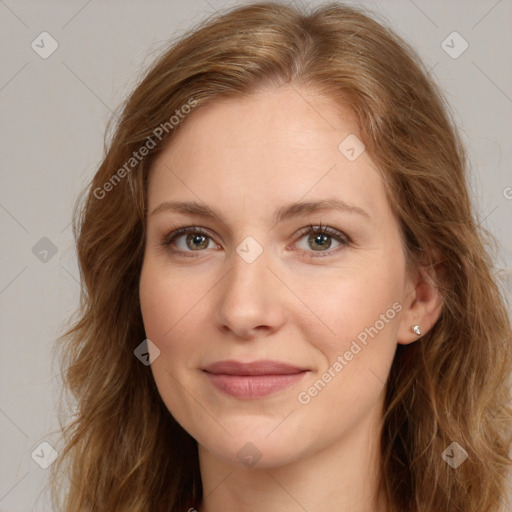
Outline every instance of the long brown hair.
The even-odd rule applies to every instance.
[[[381,444],[382,483],[391,512],[497,512],[505,503],[510,460],[512,414],[507,381],[512,364],[510,320],[491,269],[485,233],[476,223],[467,188],[464,150],[445,103],[418,56],[400,38],[361,10],[332,3],[307,12],[298,8],[272,3],[258,3],[216,15],[187,33],[157,60],[125,103],[103,161],[88,188],[85,200],[76,205],[74,228],[82,283],[80,307],[73,324],[58,341],[65,387],[76,403],[77,415],[62,428],[64,444],[52,469],[52,494],[59,509],[68,512],[94,511],[129,512],[182,511],[199,504],[203,496],[195,441],[178,425],[161,400],[150,369],[134,357],[134,349],[145,339],[138,294],[145,237],[146,189],[149,169],[156,154],[198,108],[222,97],[246,96],[260,89],[288,84],[310,87],[331,99],[334,105],[349,105],[357,116],[365,148],[380,169],[392,208],[403,230],[409,264],[431,269],[443,299],[443,311],[436,325],[419,342],[398,347],[388,380]],[[467,458],[456,470],[443,460],[443,453],[455,441],[467,452]],[[67,489],[62,494],[63,476],[68,475]]]

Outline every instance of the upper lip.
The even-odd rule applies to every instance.
[[[269,360],[261,360],[244,363],[233,360],[225,360],[211,364],[202,368],[202,370],[213,374],[221,374],[245,376],[272,375],[282,375],[300,373],[307,370],[302,368],[281,362]]]

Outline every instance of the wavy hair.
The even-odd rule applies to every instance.
[[[510,317],[492,269],[488,234],[477,224],[467,185],[467,167],[464,149],[446,102],[415,52],[381,21],[357,8],[331,3],[309,10],[267,2],[239,7],[207,19],[172,43],[150,68],[124,103],[100,166],[74,211],[74,226],[81,280],[80,307],[57,343],[65,390],[76,403],[76,414],[66,426],[61,424],[63,448],[50,472],[53,503],[66,512],[106,511],[125,512],[183,511],[199,505],[202,495],[196,441],[174,420],[161,399],[150,370],[134,356],[134,350],[145,338],[138,292],[144,245],[148,173],[154,158],[187,120],[185,105],[194,105],[195,110],[220,98],[239,97],[286,84],[311,88],[331,99],[334,105],[349,106],[357,117],[366,150],[379,167],[391,207],[403,231],[409,265],[429,270],[443,299],[443,310],[435,326],[418,342],[398,347],[387,383],[381,442],[381,483],[391,512],[496,512],[506,506],[510,460],[512,413],[509,403],[509,374],[512,364]],[[456,441],[469,456],[456,470],[443,460],[443,452]],[[169,121],[181,112],[179,123]],[[70,479],[64,490],[64,475]]]

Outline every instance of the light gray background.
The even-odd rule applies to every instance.
[[[0,93],[2,185],[0,195],[0,215],[2,230],[0,289],[1,324],[0,391],[0,512],[26,512],[30,510],[51,510],[44,491],[49,470],[41,469],[30,456],[43,440],[55,445],[58,422],[55,403],[60,383],[57,361],[52,352],[52,344],[78,303],[78,272],[70,223],[73,200],[93,174],[103,156],[103,137],[108,119],[164,43],[216,10],[236,4],[251,3],[219,0],[137,1],[74,0],[65,2],[0,0]],[[495,266],[508,271],[506,285],[511,292],[512,248],[510,221],[512,217],[512,91],[512,6],[511,0],[450,1],[403,0],[360,2],[383,15],[391,25],[420,52],[445,92],[453,108],[472,162],[472,185],[481,223],[497,236],[501,244]],[[470,46],[459,58],[453,60],[440,45],[451,32],[458,31]],[[44,30],[50,33],[60,46],[51,56],[44,60],[30,46]],[[58,252],[44,263],[31,250],[42,237],[49,238]]]

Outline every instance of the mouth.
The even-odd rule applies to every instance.
[[[245,363],[229,360],[227,361],[220,361],[207,366],[202,369],[212,385],[221,392],[230,396],[242,399],[251,399],[264,397],[282,390],[296,384],[310,370],[275,361],[263,360]]]

